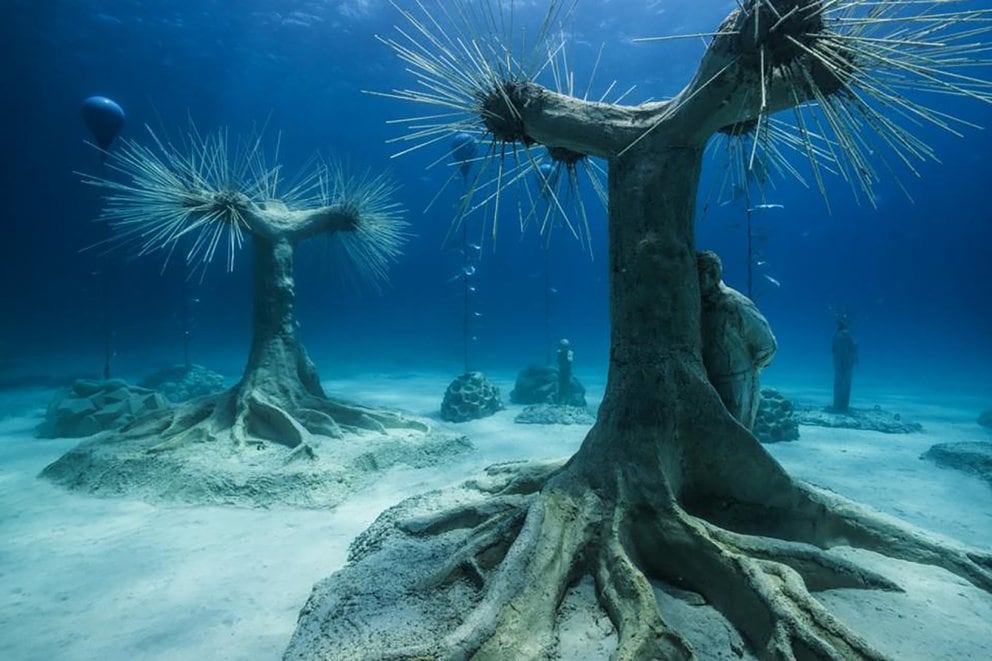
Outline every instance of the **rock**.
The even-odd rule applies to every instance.
[[[530,366],[520,371],[517,377],[514,388],[510,394],[511,402],[519,404],[556,404],[558,392],[558,368],[550,367]],[[577,407],[585,407],[587,403],[585,397],[585,388],[577,378],[573,376],[571,382],[572,393],[567,405]]]
[[[89,397],[101,393],[108,393],[120,388],[128,388],[127,382],[121,379],[96,380],[80,379],[72,383],[71,390],[78,397]]]
[[[594,416],[584,407],[549,404],[534,404],[527,407],[513,419],[516,423],[525,424],[577,424],[590,425],[595,422]]]
[[[977,420],[978,424],[987,428],[992,429],[992,409],[989,409],[982,412],[979,416]]]
[[[169,402],[161,395],[150,389],[131,385],[118,379],[103,381],[77,380],[72,386],[59,392],[49,406],[44,419],[38,429],[39,437],[82,437],[122,427],[136,418],[153,411],[168,408]]]
[[[941,466],[957,469],[980,477],[992,486],[992,442],[959,442],[934,445],[920,457],[932,461]]]
[[[223,390],[225,385],[223,376],[204,367],[195,364],[188,367],[184,365],[177,365],[159,370],[142,380],[140,385],[158,391],[170,401],[174,403],[179,403],[200,397],[217,393]]]
[[[81,418],[96,411],[94,404],[87,399],[83,398],[68,398],[54,401],[52,405],[55,415],[61,418]]]
[[[798,421],[793,404],[778,391],[771,388],[762,388],[760,395],[759,406],[754,426],[753,433],[761,442],[772,443],[799,440],[799,434]]]
[[[851,408],[842,412],[830,408],[824,409],[809,409],[802,411],[799,415],[799,423],[803,424],[828,427],[878,431],[883,433],[900,434],[918,432],[922,430],[922,424],[905,421],[899,413],[893,414],[876,406],[872,409],[859,409]]]
[[[121,384],[109,391],[105,390],[100,394],[106,402],[113,402],[125,403],[130,400],[132,394],[129,390],[127,384]]]
[[[447,387],[441,407],[441,419],[450,422],[465,422],[470,420],[483,418],[492,415],[503,408],[498,387],[493,384],[480,372],[468,372],[458,377]]]

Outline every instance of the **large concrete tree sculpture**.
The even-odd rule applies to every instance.
[[[104,218],[114,232],[107,249],[126,249],[135,254],[184,250],[187,262],[204,270],[225,248],[227,269],[233,269],[237,250],[249,238],[253,273],[252,336],[249,357],[240,381],[227,391],[136,420],[119,433],[113,443],[81,446],[45,469],[45,475],[70,484],[103,480],[105,471],[92,469],[93,452],[134,445],[137,454],[113,459],[120,474],[176,468],[167,461],[159,466],[149,455],[167,456],[181,448],[223,444],[216,456],[251,457],[256,464],[266,451],[276,449],[279,463],[298,458],[314,459],[314,438],[336,438],[397,430],[421,434],[430,430],[427,423],[399,414],[326,397],[315,369],[298,337],[295,312],[294,253],[299,242],[321,236],[336,240],[343,249],[335,252],[352,263],[334,266],[355,269],[374,283],[384,278],[387,266],[399,253],[405,234],[400,206],[393,200],[394,186],[384,176],[348,176],[338,165],[319,162],[296,185],[286,186],[279,166],[268,167],[259,138],[234,149],[224,131],[204,137],[194,131],[181,149],[152,135],[153,148],[128,140],[108,155],[108,165],[120,178],[86,178],[86,182],[108,190]]]
[[[824,550],[846,544],[897,558],[944,567],[985,590],[992,590],[992,555],[948,544],[791,477],[727,411],[707,380],[700,354],[700,304],[693,222],[704,147],[717,132],[761,131],[771,113],[796,108],[797,135],[808,146],[807,127],[835,131],[829,144],[839,167],[857,187],[871,188],[880,146],[908,159],[930,153],[899,119],[951,126],[955,120],[899,94],[906,86],[989,101],[989,84],[973,77],[972,57],[992,18],[987,11],[950,11],[946,2],[831,0],[742,0],[712,37],[696,75],[682,92],[668,101],[629,107],[584,101],[557,93],[533,83],[524,58],[504,53],[476,28],[459,38],[442,28],[443,22],[474,15],[470,2],[439,3],[420,15],[400,8],[413,27],[389,41],[426,84],[396,96],[473,113],[499,151],[538,145],[601,157],[609,162],[609,255],[611,346],[607,387],[597,421],[577,453],[563,466],[502,466],[464,489],[477,495],[452,510],[399,521],[403,507],[385,517],[383,524],[419,539],[435,537],[450,556],[423,584],[410,586],[397,608],[414,608],[440,593],[434,607],[456,599],[467,608],[447,630],[398,626],[399,618],[378,620],[358,635],[366,643],[382,637],[398,655],[420,658],[544,659],[553,649],[558,608],[568,587],[584,574],[595,579],[596,595],[618,631],[617,659],[681,659],[693,656],[690,647],[659,610],[649,579],[653,576],[701,594],[733,623],[760,658],[880,658],[880,654],[836,619],[807,591],[839,587],[897,589],[890,581]],[[306,608],[289,656],[329,635],[336,650],[359,618],[348,612],[357,595],[322,608],[315,596]],[[352,553],[359,559],[379,544],[374,536],[360,539]],[[876,131],[877,143],[866,138],[861,131]],[[813,101],[815,116],[799,110]]]

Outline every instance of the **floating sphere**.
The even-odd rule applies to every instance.
[[[81,110],[82,118],[92,134],[97,145],[100,149],[105,150],[109,147],[120,131],[124,123],[125,114],[121,106],[109,98],[101,96],[91,96],[84,101]]]

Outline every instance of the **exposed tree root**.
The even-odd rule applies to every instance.
[[[288,401],[276,402],[271,393],[250,392],[239,386],[222,393],[190,402],[140,419],[122,429],[122,438],[155,437],[161,440],[147,449],[153,453],[166,451],[188,444],[228,438],[241,448],[256,446],[265,442],[277,443],[299,451],[292,456],[306,456],[311,435],[335,438],[364,433],[380,433],[395,429],[408,429],[427,432],[429,427],[421,421],[407,418],[400,413],[353,404],[309,394],[287,398]]]
[[[468,439],[431,428],[430,423],[389,411],[332,400],[303,389],[286,387],[286,378],[265,389],[247,389],[242,383],[230,390],[139,418],[118,432],[86,441],[45,468],[42,474],[58,483],[97,494],[136,496],[144,499],[232,505],[263,506],[282,504],[306,507],[333,507],[375,482],[385,469],[398,465],[417,468],[435,465],[472,447]]]
[[[749,535],[765,536],[805,543],[824,549],[844,545],[873,551],[893,558],[941,567],[965,579],[986,591],[992,592],[992,555],[958,547],[829,491],[789,478],[780,467],[743,428],[715,416],[719,421],[708,420],[708,428],[695,430],[708,440],[701,448],[712,457],[732,457],[731,461],[711,461],[706,464],[706,477],[696,472],[679,500],[690,513],[725,529]]]
[[[649,579],[656,578],[700,594],[739,630],[758,657],[765,659],[880,659],[884,656],[831,615],[809,592],[837,588],[900,590],[890,579],[823,551],[812,537],[796,542],[779,536],[792,530],[786,516],[740,516],[743,511],[754,513],[754,505],[733,507],[724,499],[722,512],[735,512],[734,523],[748,522],[746,533],[698,511],[691,513],[657,484],[647,487],[623,474],[591,477],[578,466],[512,464],[493,467],[485,480],[472,485],[488,495],[476,502],[429,516],[399,521],[398,528],[414,536],[440,535],[459,529],[470,531],[460,548],[418,589],[445,590],[455,581],[465,581],[478,592],[479,599],[457,628],[443,640],[424,648],[403,650],[403,658],[543,659],[552,656],[556,645],[558,610],[567,589],[585,574],[594,577],[598,600],[619,633],[614,659],[693,659],[691,645],[665,622]],[[844,542],[900,557],[943,566],[984,588],[988,585],[990,556],[940,545],[926,536],[861,508],[844,507],[842,499],[795,482],[795,493],[818,498],[818,517],[830,527],[876,531],[844,538]],[[795,515],[810,530],[817,529],[808,515]],[[934,555],[939,548],[954,561],[946,562]]]
[[[615,511],[608,538],[602,542],[595,568],[595,579],[600,600],[619,633],[619,638],[615,657],[622,659],[680,659],[691,658],[692,650],[685,640],[666,624],[660,611],[652,588],[646,576],[637,568],[621,542],[621,530],[619,513]]]

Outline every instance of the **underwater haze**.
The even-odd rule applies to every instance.
[[[0,0],[0,131],[4,131],[3,238],[0,242],[0,639],[1,659],[289,659],[306,616],[333,608],[337,573],[355,569],[353,539],[370,558],[384,510],[431,489],[456,489],[492,464],[566,458],[580,450],[605,395],[611,355],[607,214],[589,177],[558,191],[574,226],[588,219],[588,238],[559,226],[547,240],[537,233],[534,203],[508,185],[498,208],[490,200],[455,226],[465,185],[450,135],[413,150],[408,119],[441,111],[387,96],[417,86],[409,67],[388,45],[412,0]],[[791,476],[962,544],[992,549],[992,482],[972,466],[960,470],[921,459],[937,443],[977,447],[992,457],[992,103],[945,94],[925,100],[938,112],[959,117],[960,134],[907,120],[911,134],[933,147],[936,160],[873,162],[882,178],[869,196],[832,172],[824,172],[824,194],[804,168],[804,181],[773,175],[761,196],[727,183],[728,159],[716,141],[706,153],[696,207],[696,248],[719,254],[726,284],[750,295],[774,331],[778,351],[759,379],[795,404],[796,443],[764,443],[755,452]],[[253,337],[251,238],[236,253],[229,271],[224,246],[212,262],[191,272],[180,253],[104,250],[106,187],[87,185],[94,178],[121,179],[114,157],[127,144],[180,143],[227,128],[233,144],[259,137],[268,163],[280,163],[289,182],[321,158],[340,161],[352,173],[388,173],[405,216],[407,239],[380,288],[365,280],[312,240],[294,254],[297,334],[320,377],[301,361],[245,368]],[[562,33],[577,95],[636,104],[677,95],[696,72],[709,35],[741,4],[738,0],[579,0]],[[815,597],[837,618],[892,659],[992,659],[992,601],[981,587],[941,569],[831,542],[841,547],[833,557],[866,565],[906,590],[825,589]],[[230,389],[192,400],[191,409],[168,405],[131,425],[81,439],[42,431],[58,406],[71,384],[103,378],[108,347],[110,376],[134,382],[187,361],[211,371]],[[140,454],[164,474],[175,447],[236,468],[201,481],[241,493],[197,500],[198,473],[171,494],[172,485],[118,489],[83,449],[123,447],[142,433]],[[569,339],[589,415],[566,423],[518,424],[524,405],[508,397],[524,367],[552,365],[561,338]],[[651,579],[656,596],[680,618],[703,659],[756,658],[731,623],[702,597]],[[603,610],[573,605],[594,592],[586,580],[569,588],[558,657],[586,661],[609,658],[617,636]],[[841,317],[858,344],[850,406],[890,429],[821,426],[834,384],[833,340]],[[478,369],[501,389],[503,408],[490,416],[454,423],[440,408],[451,379]],[[300,488],[333,492],[325,501],[255,489],[241,478],[272,457],[277,476],[333,464],[341,447],[356,455]],[[124,108],[125,124],[104,159],[80,112],[85,100],[105,96]],[[251,370],[262,399],[292,376],[285,410],[241,396]],[[539,25],[548,1],[498,2],[522,25]],[[254,438],[250,422],[211,426],[232,400],[262,421]],[[126,488],[145,479],[127,455],[118,468]],[[409,567],[399,562],[369,571],[384,585]],[[313,399],[338,408],[315,433]],[[316,377],[329,397],[294,399]],[[92,484],[48,472],[72,463]],[[698,359],[688,369],[718,407]],[[624,424],[639,408],[618,406],[609,424]],[[408,626],[402,606],[384,628]],[[968,73],[992,81],[992,66],[975,67]],[[423,433],[432,443],[388,444]],[[966,7],[992,9],[992,0],[975,0]],[[311,609],[322,587],[332,598]],[[672,35],[698,35],[685,39],[638,41]],[[604,185],[607,164],[593,167]],[[364,450],[371,437],[385,449]],[[295,445],[273,434],[304,438]]]
[[[98,250],[80,251],[102,239],[100,191],[82,184],[79,173],[100,174],[99,156],[78,113],[82,99],[100,94],[118,101],[128,114],[122,136],[147,143],[146,125],[174,139],[188,130],[190,119],[204,133],[228,126],[236,136],[262,126],[271,147],[281,139],[280,160],[291,173],[316,152],[343,157],[355,168],[387,169],[397,181],[413,235],[381,295],[348,288],[316,252],[301,255],[298,266],[300,333],[327,376],[360,363],[398,369],[419,366],[458,368],[462,360],[460,254],[442,244],[458,198],[453,185],[423,213],[452,170],[444,161],[447,144],[391,159],[407,143],[388,144],[404,130],[386,121],[417,114],[408,104],[363,93],[408,87],[409,78],[394,56],[374,35],[389,34],[398,17],[390,4],[376,0],[331,2],[121,1],[4,3],[3,88],[12,92],[1,109],[7,139],[6,216],[0,279],[5,313],[0,335],[3,359],[46,374],[57,365],[77,374],[98,373],[102,364],[101,258]],[[829,210],[814,186],[778,179],[767,198],[779,207],[755,212],[764,264],[756,268],[754,298],[774,327],[781,348],[771,371],[829,379],[829,346],[836,310],[846,311],[861,347],[860,379],[883,381],[919,380],[987,388],[992,358],[992,312],[987,291],[992,274],[988,192],[989,130],[967,130],[965,139],[926,126],[920,131],[944,163],[919,163],[919,175],[893,167],[912,201],[890,176],[877,189],[877,207],[855,199],[845,181],[828,176]],[[193,298],[193,361],[212,362],[228,354],[235,371],[249,340],[248,255],[243,249],[231,274],[220,259],[186,289],[178,258],[163,272],[163,255],[115,260],[111,298],[117,364],[123,368],[180,362],[183,296]],[[723,1],[669,0],[650,3],[623,1],[580,4],[573,18],[569,56],[581,90],[602,44],[605,48],[591,90],[596,96],[614,79],[619,90],[637,85],[626,101],[665,98],[685,85],[703,49],[697,40],[636,44],[632,38],[711,31],[735,4]],[[487,369],[542,361],[546,353],[543,254],[533,227],[521,235],[513,209],[507,209],[495,241],[484,244],[475,284],[472,368]],[[604,369],[608,350],[604,209],[585,190],[592,231],[592,260],[562,234],[551,245],[552,335],[573,338],[579,366]],[[736,198],[708,204],[701,198],[697,245],[721,254],[729,286],[746,290],[745,204]],[[989,125],[992,109],[950,99],[945,107],[980,125]],[[712,154],[705,177],[717,179],[721,159]],[[539,15],[543,3],[528,3],[518,12]]]

